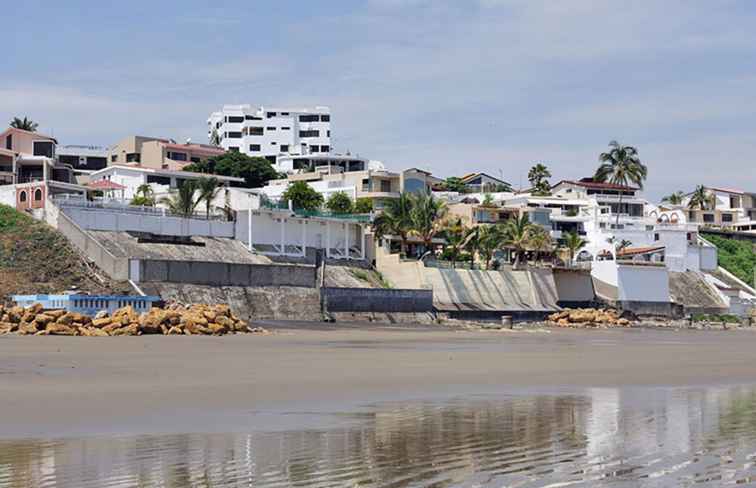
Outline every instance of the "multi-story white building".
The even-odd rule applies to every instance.
[[[249,105],[224,105],[221,111],[212,113],[207,121],[209,141],[216,143],[225,150],[238,151],[250,156],[265,157],[275,164],[280,156],[297,155],[318,155],[331,152],[331,140],[330,111],[328,107],[318,106],[310,108],[256,107]]]

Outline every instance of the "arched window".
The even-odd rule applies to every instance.
[[[26,202],[27,200],[27,196],[26,191],[21,191],[19,195],[19,201],[22,202]]]
[[[42,190],[38,188],[34,192],[34,201],[41,201],[42,199]]]

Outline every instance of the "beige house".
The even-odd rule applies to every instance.
[[[465,201],[461,202],[448,204],[448,217],[451,219],[460,219],[463,224],[468,227],[473,227],[482,224],[494,224],[506,222],[510,217],[518,215],[520,210],[516,208],[509,208],[498,206],[490,206],[472,201]]]
[[[68,183],[74,181],[73,170],[70,166],[58,163],[56,156],[56,150],[57,142],[55,138],[42,134],[10,127],[0,134],[0,179],[7,184],[54,180]]]
[[[168,139],[139,136],[130,136],[121,140],[108,151],[108,165],[137,164],[145,168],[163,169],[175,171],[179,171],[189,164],[204,161],[212,157],[224,154],[225,150],[214,146],[188,143],[180,144]]]

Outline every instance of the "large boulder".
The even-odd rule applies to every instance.
[[[63,335],[72,336],[77,334],[77,330],[75,327],[67,325],[53,322],[47,324],[46,329],[45,329],[49,335]]]

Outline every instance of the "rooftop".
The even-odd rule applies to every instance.
[[[169,170],[143,167],[139,165],[133,165],[129,166],[121,165],[112,165],[97,171],[91,174],[92,177],[96,177],[111,171],[119,169],[129,170],[159,175],[180,177],[187,178],[215,178],[220,181],[237,182],[245,182],[244,178],[217,175],[183,171]]]
[[[606,182],[597,182],[590,178],[584,178],[578,181],[572,180],[562,180],[551,187],[554,188],[561,184],[569,184],[586,188],[591,189],[625,190],[637,191],[639,188],[631,186],[622,185]]]

